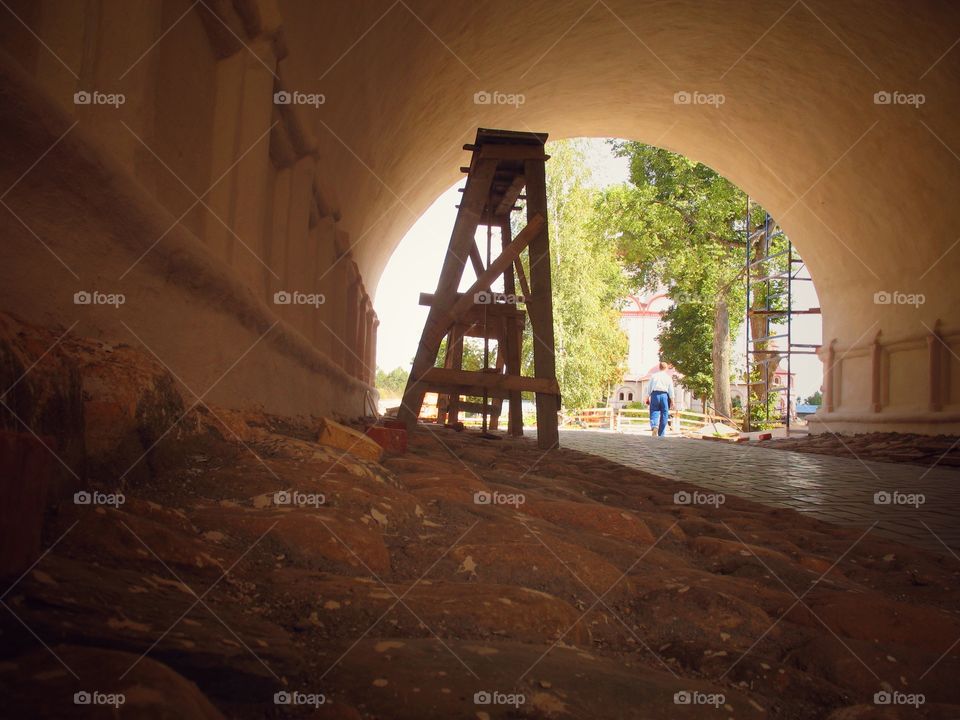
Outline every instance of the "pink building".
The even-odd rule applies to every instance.
[[[627,296],[625,308],[621,312],[620,323],[629,340],[627,368],[622,381],[614,389],[609,402],[610,406],[617,409],[631,402],[643,402],[646,397],[647,384],[653,373],[657,371],[660,358],[660,347],[657,337],[660,330],[660,320],[663,313],[672,304],[663,290],[646,296],[640,295]],[[690,393],[679,385],[683,377],[671,369],[676,383],[676,408],[687,409],[694,406],[694,400]]]

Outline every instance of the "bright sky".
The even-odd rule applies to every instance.
[[[387,370],[410,366],[427,316],[427,309],[418,305],[420,292],[434,292],[457,212],[456,205],[462,195],[456,190],[463,185],[462,181],[442,194],[417,221],[404,238],[387,264],[376,292],[375,307],[379,320],[377,366]],[[597,185],[602,187],[627,181],[628,176],[627,159],[614,157],[604,139],[592,138],[587,140],[587,159]],[[814,356],[794,356],[793,363],[797,387],[794,394],[805,398],[819,389],[822,379],[821,362]],[[793,325],[794,343],[820,343],[820,318],[816,316],[800,316]],[[794,306],[798,308],[819,306],[811,283],[794,283]],[[733,360],[742,367],[744,352],[744,340],[742,334],[734,341]],[[475,278],[468,262],[461,290]]]

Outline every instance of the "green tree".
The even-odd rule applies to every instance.
[[[391,371],[387,372],[378,367],[376,371],[375,385],[381,396],[387,398],[396,398],[401,397],[406,386],[409,375],[409,371],[401,367],[398,367]]]
[[[682,384],[699,398],[712,397],[714,381],[711,359],[714,321],[711,308],[703,303],[680,302],[671,306],[662,316],[663,325],[659,337],[662,358],[669,362],[683,375]]]
[[[484,347],[482,338],[464,337],[461,368],[465,370],[476,371],[484,368]],[[444,364],[446,353],[447,339],[445,336],[441,342],[435,365],[441,368]],[[489,367],[494,367],[496,360],[496,353],[497,347],[495,341],[491,341],[488,359]]]
[[[665,327],[669,348],[664,358],[678,366],[685,365],[697,376],[710,369],[714,410],[723,415],[731,416],[731,338],[739,329],[743,315],[730,309],[743,306],[747,196],[741,190],[707,166],[674,153],[637,142],[611,141],[616,155],[630,158],[630,183],[608,189],[599,204],[596,216],[597,230],[615,241],[634,285],[652,291],[666,286],[675,302],[683,306],[703,305],[701,312],[688,307],[668,315]],[[713,319],[709,357],[702,342],[704,311]],[[670,344],[671,338],[686,338],[695,342],[692,349],[683,349],[679,342]],[[767,218],[761,208],[753,205],[753,218]],[[754,221],[749,229],[753,238],[758,223]]]
[[[815,393],[805,399],[802,403],[818,406],[822,405],[822,394],[820,390],[817,390]]]
[[[619,325],[620,305],[627,292],[627,280],[618,257],[616,243],[595,232],[595,214],[600,192],[595,186],[586,158],[585,143],[581,140],[564,140],[547,144],[547,152],[551,157],[546,166],[547,199],[553,298],[557,377],[565,408],[594,407],[621,378],[628,347],[626,336]],[[528,323],[524,346],[524,368],[532,374],[532,340]],[[524,263],[528,268],[529,258],[525,252]]]

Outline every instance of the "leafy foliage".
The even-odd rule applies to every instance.
[[[747,197],[742,191],[710,168],[678,154],[637,142],[612,141],[615,154],[630,158],[630,184],[609,188],[598,212],[601,228],[615,237],[621,255],[635,285],[652,291],[663,285],[672,289],[676,301],[703,302],[711,306],[718,295],[724,295],[732,305],[742,300],[742,291],[736,280],[742,275],[744,255],[743,221]]]
[[[703,398],[710,397],[713,393],[713,384],[714,380],[709,360],[713,341],[713,322],[712,309],[704,303],[681,302],[674,305],[666,311],[662,317],[663,326],[659,335],[661,355],[677,369],[683,376],[681,384],[697,396]]]
[[[463,341],[462,370],[476,371],[484,368],[484,354],[483,339],[465,337]],[[447,338],[443,337],[435,365],[442,368],[446,354]],[[495,341],[491,341],[488,359],[489,366],[494,367],[496,360],[497,346]]]
[[[376,371],[375,385],[381,396],[387,398],[394,398],[401,397],[405,388],[409,375],[409,371],[401,367],[398,367],[391,371],[387,372],[378,367]]]
[[[619,305],[629,289],[619,258],[617,245],[604,234],[596,234],[595,214],[600,192],[592,184],[592,177],[586,161],[584,143],[580,140],[565,140],[547,144],[547,151],[551,158],[546,167],[548,220],[549,225],[557,375],[564,407],[579,408],[595,406],[622,377],[628,344],[619,322]],[[528,325],[524,346],[524,368],[532,375],[533,357],[533,339]]]
[[[650,292],[666,286],[676,306],[665,315],[660,338],[663,357],[687,377],[686,386],[703,397],[713,394],[718,411],[729,414],[730,338],[736,335],[744,316],[735,310],[745,304],[744,274],[747,227],[745,213],[748,198],[743,191],[708,167],[678,154],[638,142],[610,141],[617,155],[630,158],[630,183],[608,189],[599,203],[595,219],[597,231],[614,239],[633,284]],[[766,219],[766,213],[754,204],[753,217]],[[714,367],[714,358],[721,358],[722,367]]]

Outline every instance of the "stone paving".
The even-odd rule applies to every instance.
[[[867,527],[876,522],[873,533],[943,552],[945,544],[955,554],[960,548],[960,472],[952,469],[868,461],[763,448],[752,443],[732,444],[679,437],[654,438],[645,434],[619,433],[601,430],[561,430],[560,441],[564,447],[590,453],[658,475],[690,483],[707,489],[779,507],[789,507],[826,521],[842,525]]]

